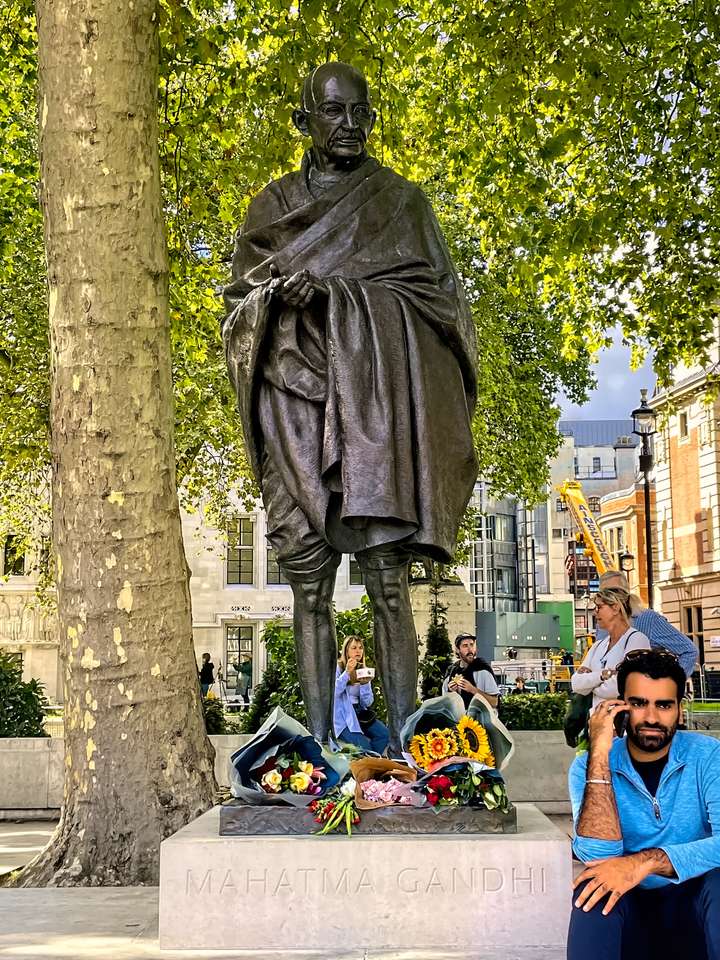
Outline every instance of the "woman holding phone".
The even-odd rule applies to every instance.
[[[576,670],[571,679],[572,690],[577,694],[593,694],[592,713],[602,701],[618,699],[617,668],[630,650],[639,649],[650,649],[650,642],[646,635],[630,626],[631,608],[630,593],[619,587],[600,589],[594,598],[596,625],[608,631],[608,636],[592,645],[587,652],[581,666]]]
[[[349,636],[344,640],[336,671],[333,724],[335,734],[338,740],[353,744],[363,750],[383,754],[390,738],[388,729],[376,716],[371,707],[374,699],[371,683],[375,670],[366,666],[364,658],[364,645],[361,637]]]

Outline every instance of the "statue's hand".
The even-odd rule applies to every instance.
[[[329,292],[327,284],[306,270],[302,270],[286,278],[274,278],[271,282],[271,289],[274,295],[278,296],[288,305],[301,308],[307,307],[315,296],[327,297]]]

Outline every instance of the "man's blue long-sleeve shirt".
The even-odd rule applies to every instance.
[[[698,656],[697,648],[689,638],[668,622],[666,618],[656,611],[649,609],[645,609],[631,618],[631,625],[648,637],[652,648],[661,647],[676,655],[687,677],[693,673]],[[607,635],[607,631],[598,628],[596,642],[604,639]]]
[[[640,886],[653,887],[682,882],[720,867],[720,741],[697,733],[678,731],[673,739],[666,767],[663,771],[655,799],[651,795],[631,762],[625,738],[615,740],[609,756],[611,776],[622,834],[622,840],[609,840],[577,835],[577,824],[584,798],[588,753],[577,756],[569,770],[569,787],[576,833],[573,842],[574,852],[581,861],[618,857],[651,848],[660,848],[666,853],[675,870],[676,879],[651,875]]]

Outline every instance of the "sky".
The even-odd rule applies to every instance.
[[[640,404],[640,388],[647,388],[649,397],[653,393],[654,376],[650,357],[646,358],[645,364],[638,371],[630,371],[630,348],[623,346],[618,332],[612,347],[601,351],[593,368],[599,387],[590,393],[588,400],[584,405],[573,404],[562,394],[559,398],[562,412],[561,419],[618,419],[629,418],[632,410]]]

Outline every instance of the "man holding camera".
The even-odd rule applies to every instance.
[[[598,960],[631,956],[635,959],[682,956],[720,960],[720,742],[710,737],[677,730],[686,676],[676,657],[666,650],[632,650],[617,670],[619,698],[602,704],[589,719],[590,750],[575,759],[568,776],[575,823],[574,851],[586,867],[576,880],[568,940],[568,960]]]

